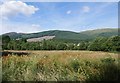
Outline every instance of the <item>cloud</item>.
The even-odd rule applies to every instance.
[[[71,14],[71,12],[73,11],[69,10],[65,13],[67,14]]]
[[[88,13],[90,11],[90,7],[86,6],[83,6],[83,11],[84,13]]]
[[[32,27],[40,27],[40,25],[36,24],[32,24]]]
[[[1,12],[1,16],[4,20],[4,18],[8,18],[8,17],[16,15],[20,13],[24,15],[28,16],[35,13],[35,12],[39,9],[31,5],[27,5],[26,3],[19,1],[7,1],[9,2],[4,2],[4,3],[0,5],[0,9],[2,13]]]
[[[28,24],[21,24],[15,23],[17,24],[9,23],[3,25],[0,23],[0,27],[2,25],[2,29],[0,30],[0,34],[11,32],[15,32],[24,33],[32,33],[41,31],[41,26],[37,24],[30,24],[32,25]]]

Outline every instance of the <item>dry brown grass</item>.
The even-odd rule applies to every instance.
[[[44,80],[53,81],[70,80],[75,80],[84,81],[88,79],[91,75],[91,73],[93,77],[92,80],[93,80],[95,75],[95,80],[99,80],[98,79],[101,74],[101,70],[100,72],[102,66],[106,68],[106,64],[110,62],[114,62],[111,60],[115,60],[115,63],[117,63],[119,54],[115,53],[104,52],[96,51],[25,51],[23,52],[28,52],[31,53],[27,56],[23,56],[11,55],[3,57],[2,56],[3,68],[3,76],[4,80],[26,80],[30,81],[31,80],[36,80],[40,81]],[[110,70],[112,69],[107,70],[114,73],[115,72]],[[102,59],[105,62],[101,62]],[[11,49],[10,53],[11,52],[13,52]],[[18,52],[19,51],[14,51],[14,52]],[[105,70],[102,67],[103,71]],[[114,66],[113,70],[115,68]],[[22,52],[24,51],[20,51]]]

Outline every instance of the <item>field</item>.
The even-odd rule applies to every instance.
[[[2,56],[2,80],[4,81],[8,80],[9,81],[80,81],[84,82],[97,81],[116,81],[119,79],[120,73],[120,66],[118,63],[120,60],[118,56],[118,53],[112,53],[96,51],[24,51],[29,53],[30,54],[26,55],[19,56],[15,54],[10,54],[7,56]]]

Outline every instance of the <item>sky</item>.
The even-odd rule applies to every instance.
[[[44,31],[53,30],[65,30],[70,31],[79,32],[87,30],[99,29],[106,28],[118,28],[118,3],[116,2],[31,2],[13,1],[6,1],[8,2],[0,3],[0,8],[2,12],[0,16],[1,21],[0,22],[0,27],[1,29],[0,34],[11,32],[28,33],[32,33]]]

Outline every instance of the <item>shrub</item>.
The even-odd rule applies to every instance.
[[[78,70],[80,67],[80,61],[77,59],[72,60],[70,63],[71,68],[72,67],[75,72],[78,72]]]

